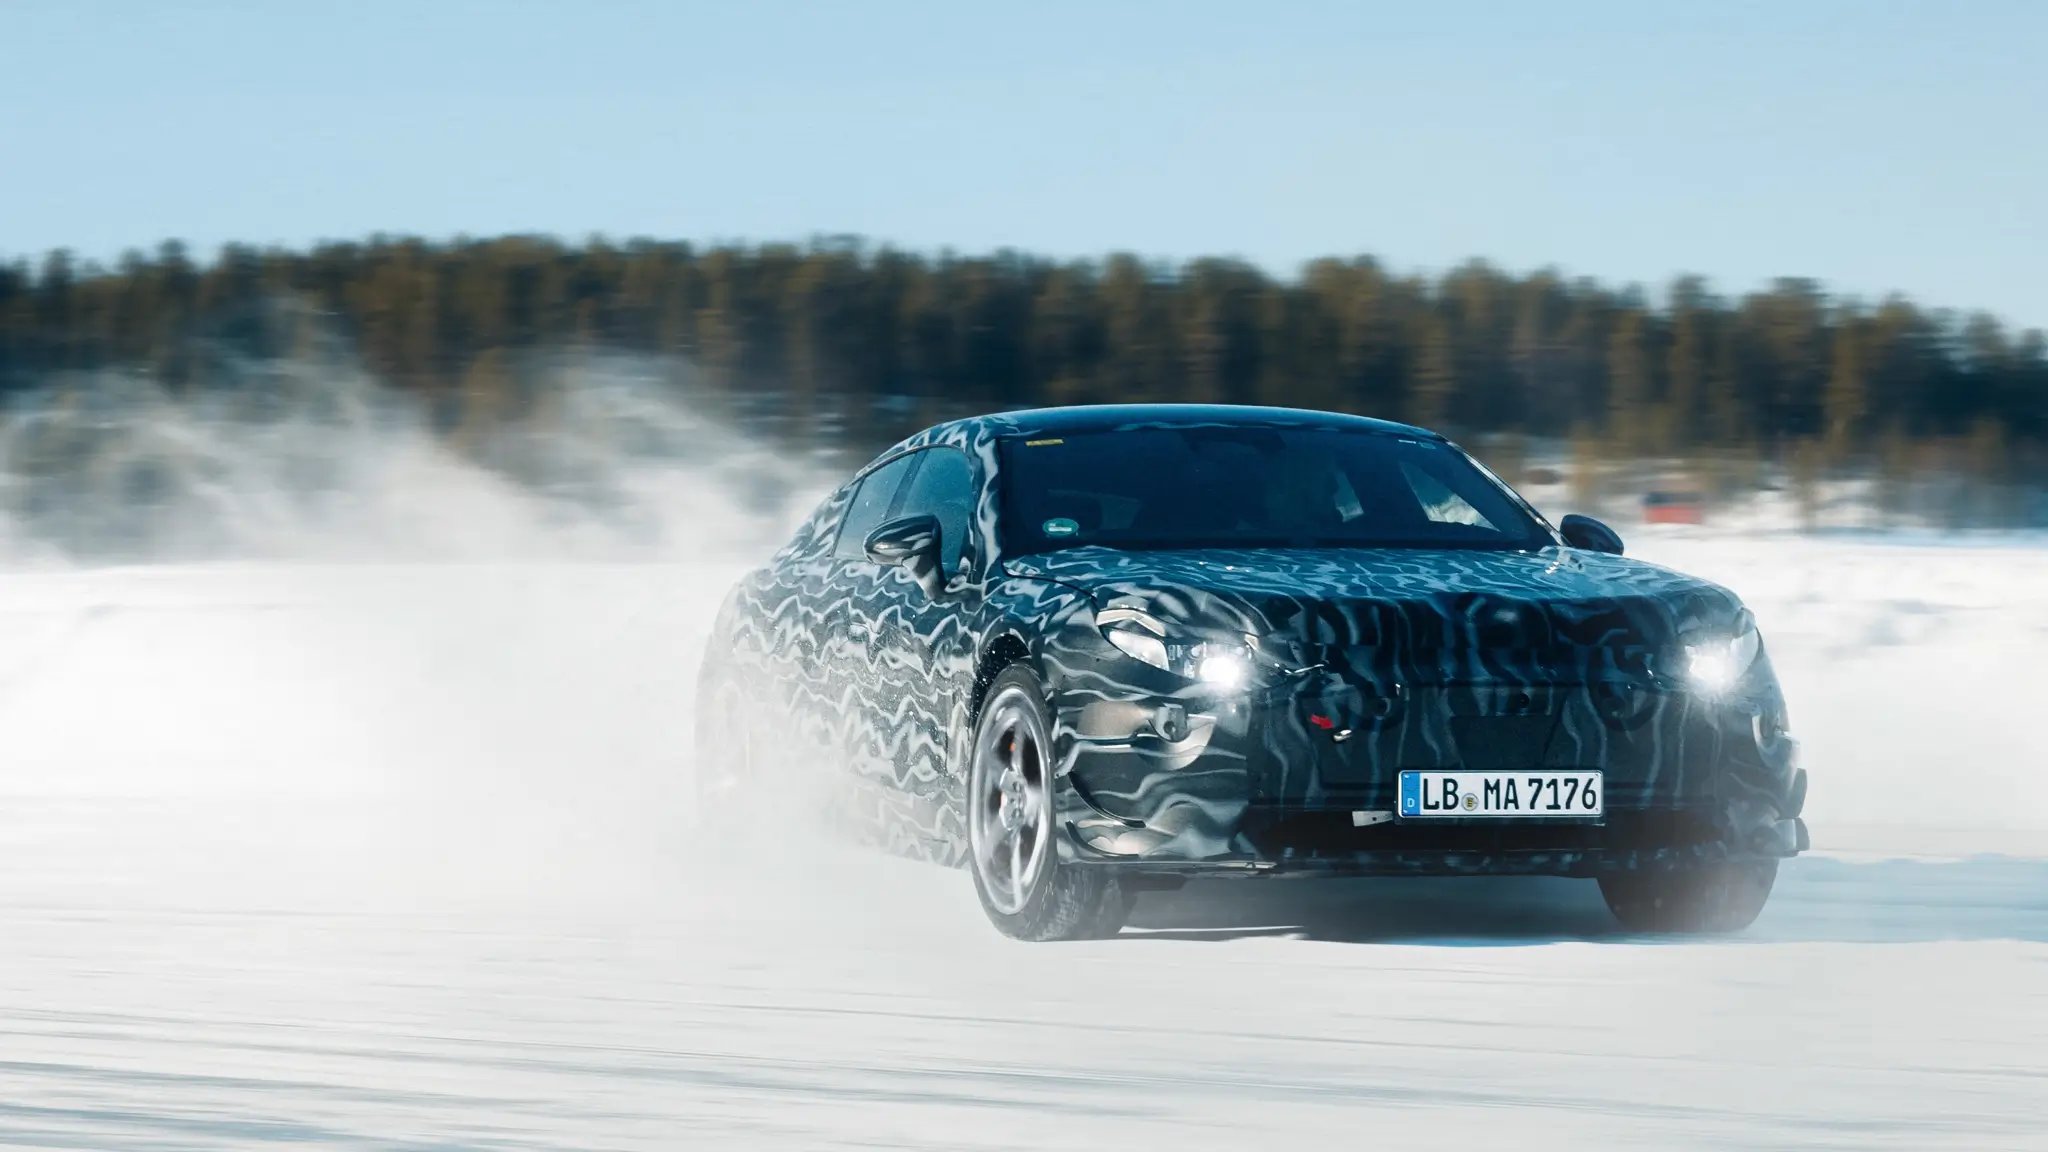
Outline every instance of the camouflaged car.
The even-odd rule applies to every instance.
[[[822,503],[766,565],[742,578],[721,606],[699,680],[697,747],[700,814],[705,824],[808,835],[793,814],[814,808],[884,849],[969,869],[987,915],[1003,933],[1043,941],[1116,933],[1136,893],[1201,876],[1540,874],[1594,878],[1621,923],[1643,931],[1726,931],[1748,926],[1768,899],[1779,861],[1806,850],[1805,787],[1782,696],[1754,619],[1735,594],[1714,584],[1625,556],[1619,536],[1594,519],[1567,515],[1556,527],[1469,454],[1426,429],[1353,416],[1254,407],[1127,405],[1009,412],[936,425],[888,449]]]

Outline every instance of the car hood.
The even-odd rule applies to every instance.
[[[1462,550],[1368,549],[1131,551],[1082,547],[1014,559],[1005,566],[1015,575],[1056,581],[1091,593],[1098,606],[1130,602],[1184,628],[1288,637],[1314,646],[1400,643],[1404,647],[1546,648],[1558,645],[1664,645],[1682,631],[1730,623],[1742,605],[1732,592],[1706,581],[1636,559],[1556,547],[1522,552]]]

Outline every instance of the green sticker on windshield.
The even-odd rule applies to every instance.
[[[1072,519],[1061,517],[1057,517],[1046,520],[1042,525],[1042,533],[1049,537],[1066,537],[1076,535],[1080,530],[1079,523]]]

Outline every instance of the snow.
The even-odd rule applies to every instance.
[[[2048,549],[2033,541],[1906,541],[1624,528],[1632,553],[1727,583],[1756,609],[1804,743],[1816,853],[1787,867],[1772,905],[1750,933],[1701,943],[1623,936],[1586,882],[1469,880],[1210,885],[1146,901],[1123,938],[1077,945],[1021,946],[987,928],[965,875],[795,840],[743,867],[692,848],[686,836],[690,678],[730,564],[275,563],[20,571],[0,583],[0,1145],[214,1149],[292,1140],[348,1146],[556,1148],[1533,1147],[2039,1148],[2048,1124],[2048,774],[2035,710],[2048,638]]]

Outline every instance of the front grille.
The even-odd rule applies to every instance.
[[[1466,768],[1485,771],[1512,771],[1543,763],[1546,748],[1559,717],[1552,714],[1513,716],[1453,716],[1448,718],[1448,724],[1459,759]]]

